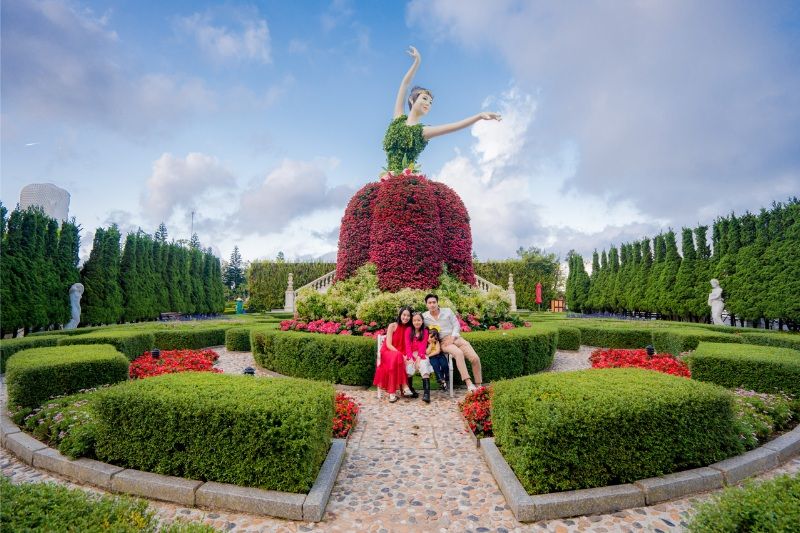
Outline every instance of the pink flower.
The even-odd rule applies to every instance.
[[[493,325],[488,328],[490,330],[495,330],[497,329],[496,326]]]
[[[352,335],[352,332],[349,330],[346,329],[339,332],[339,335]]]

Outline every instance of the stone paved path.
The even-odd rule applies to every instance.
[[[348,442],[346,458],[332,493],[323,522],[316,524],[253,516],[244,514],[186,508],[161,502],[151,502],[152,507],[163,520],[182,519],[207,523],[226,530],[246,532],[267,531],[394,532],[417,531],[460,532],[549,531],[554,532],[581,531],[606,532],[629,531],[683,531],[693,503],[709,496],[679,500],[655,506],[631,509],[613,514],[526,524],[515,520],[478,450],[474,445],[458,413],[457,402],[436,391],[429,406],[418,400],[401,400],[394,404],[377,399],[375,391],[347,390],[362,406],[358,424]],[[49,480],[76,486],[58,477],[33,469],[2,450],[0,456],[1,473],[16,482]],[[586,369],[591,348],[573,352],[559,352],[551,371]],[[255,366],[249,354],[216,348],[221,355],[219,367],[229,373],[240,373],[245,366]],[[761,477],[770,477],[783,472],[800,473],[800,457]]]

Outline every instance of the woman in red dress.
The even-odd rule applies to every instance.
[[[373,384],[389,393],[389,402],[397,402],[397,391],[402,388],[404,395],[411,396],[413,392],[408,388],[405,364],[405,346],[408,330],[410,326],[412,311],[409,307],[402,307],[399,312],[397,321],[388,326],[385,340],[380,349],[380,360],[377,366]]]

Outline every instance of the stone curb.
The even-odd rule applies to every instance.
[[[764,472],[778,465],[778,452],[762,446],[738,456],[727,459],[709,466],[711,468],[720,471],[722,474],[726,485],[733,485],[744,479]]]
[[[778,461],[781,463],[786,461],[795,455],[800,454],[800,425],[791,431],[765,444],[763,447],[778,452]]]
[[[646,505],[650,505],[679,498],[701,492],[717,489],[723,487],[723,477],[720,471],[707,467],[669,474],[664,476],[645,479],[633,483],[645,493]]]
[[[326,506],[345,456],[345,452],[347,441],[344,439],[333,439],[331,447],[327,456],[311,489],[302,505],[302,519],[317,522],[322,520]]]
[[[172,476],[168,476],[130,469],[126,469],[112,476],[111,483],[111,491],[118,492],[176,503],[189,506],[195,506],[195,492],[203,483],[202,481],[192,480]]]
[[[537,519],[533,501],[497,448],[494,439],[490,437],[482,439],[481,452],[489,467],[515,517],[520,521],[533,521]]]
[[[1,415],[2,446],[29,465],[110,491],[123,493],[190,506],[219,507],[235,511],[260,514],[296,520],[321,521],[334,484],[344,459],[346,446],[346,439],[332,439],[332,445],[309,494],[288,493],[212,482],[204,482],[128,469],[85,458],[72,460],[23,432],[5,415]]]
[[[516,519],[522,522],[527,522],[576,516],[611,513],[619,510],[653,504],[721,488],[725,485],[733,485],[748,477],[759,474],[776,467],[800,452],[800,425],[792,431],[762,446],[744,454],[708,466],[662,476],[640,480],[627,484],[529,496],[498,449],[493,438],[481,439],[481,452]]]

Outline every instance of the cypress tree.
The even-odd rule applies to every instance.
[[[711,289],[710,285],[711,273],[711,251],[708,245],[707,238],[708,226],[700,225],[694,229],[694,236],[696,252],[694,292],[694,299],[691,306],[693,314],[706,322],[709,322],[710,312],[710,308],[707,304],[707,296]]]
[[[600,269],[600,262],[599,255],[596,249],[594,249],[592,257],[592,271],[590,277],[590,282],[585,312],[592,312],[598,310],[600,307],[599,303],[600,301],[599,295],[600,291],[599,281]]]
[[[661,274],[664,268],[666,253],[666,246],[663,234],[659,234],[654,239],[653,245],[654,253],[653,262],[649,273],[645,295],[645,299],[647,304],[646,308],[655,313],[661,313],[660,302],[660,282]]]
[[[120,262],[120,271],[119,278],[122,291],[124,312],[123,313],[123,320],[126,322],[137,322],[143,318],[143,314],[142,295],[139,274],[137,271],[138,260],[137,262],[137,251],[138,240],[134,233],[129,233],[126,238]]]
[[[202,313],[204,305],[203,270],[203,252],[197,247],[193,247],[190,252],[190,272],[191,294],[190,302],[191,308],[191,313]]]
[[[695,312],[694,305],[696,297],[696,251],[694,245],[693,234],[691,228],[682,228],[682,259],[676,275],[673,292],[674,298],[674,308],[675,312],[680,318],[695,321],[697,316]]]
[[[664,236],[666,251],[664,266],[661,272],[659,280],[659,303],[663,313],[674,316],[677,312],[677,304],[675,292],[674,292],[677,273],[680,267],[681,258],[678,252],[675,233],[670,229]]]
[[[80,238],[80,230],[74,218],[70,221],[63,221],[60,229],[55,263],[58,277],[61,282],[61,287],[68,287],[64,292],[65,297],[64,301],[63,314],[57,319],[56,323],[64,324],[70,320],[71,314],[68,289],[75,283],[80,282],[80,275],[77,267],[79,260]]]

